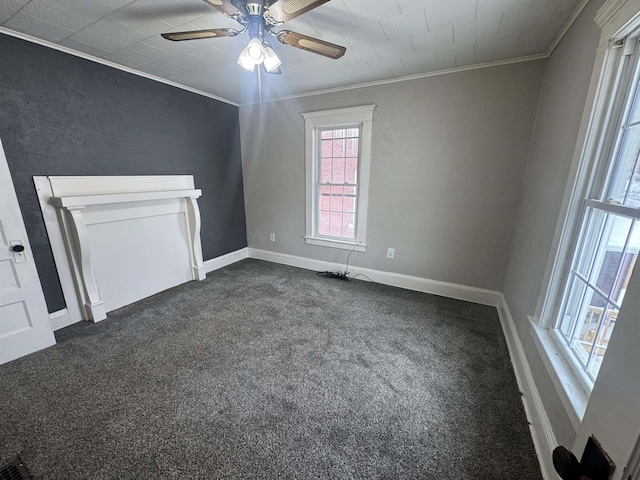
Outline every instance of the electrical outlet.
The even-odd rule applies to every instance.
[[[387,253],[387,258],[392,259],[394,258],[395,253],[395,249],[393,248],[388,248]]]
[[[275,242],[276,238],[275,240],[275,233],[270,233],[269,238],[271,242]]]

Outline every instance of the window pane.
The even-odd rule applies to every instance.
[[[355,239],[355,215],[346,213],[343,216],[343,220],[342,237],[349,239]]]
[[[345,161],[341,158],[334,158],[333,163],[332,179],[332,183],[341,184],[345,183]]]
[[[321,183],[327,183],[331,182],[332,162],[332,158],[323,158],[321,161],[321,166],[320,179]]]
[[[586,290],[586,284],[580,279],[574,275],[572,275],[568,289],[568,293],[565,297],[565,303],[564,310],[561,315],[559,323],[557,327],[568,342],[571,337],[574,326],[576,322],[577,316],[576,312],[578,312]]]
[[[346,142],[346,156],[353,157],[357,157],[359,153],[359,139],[357,138],[349,138]]]
[[[622,256],[619,269],[611,293],[611,299],[619,305],[621,305],[628,286],[628,284],[634,268],[640,248],[640,222],[634,220],[632,230],[628,240],[627,246]]]
[[[345,195],[343,203],[343,208],[344,212],[351,213],[355,213],[355,199],[353,196],[349,196]]]
[[[333,157],[339,157],[341,158],[345,156],[345,142],[344,138],[339,138],[341,139],[334,139],[332,142],[333,153]]]
[[[571,295],[571,299],[567,304],[562,322],[559,328],[572,350],[591,378],[595,379],[599,370],[605,352],[619,311],[596,291],[589,287],[576,277],[574,280]]]
[[[333,131],[331,130],[322,130],[321,133],[321,139],[329,139],[333,138]]]
[[[640,164],[638,161],[638,147],[640,144],[640,127],[634,128],[635,136],[634,141],[635,153],[634,162],[635,164],[629,180],[629,185],[626,192],[626,196],[623,203],[627,205],[636,207],[640,206]]]
[[[357,157],[347,157],[345,163],[345,183],[356,184],[357,178]]]
[[[636,206],[640,205],[640,181],[637,162],[638,153],[638,149],[640,145],[640,125],[622,131],[622,140],[618,151],[614,169],[611,179],[609,181],[609,186],[604,199],[610,199],[627,205]]]
[[[330,221],[330,231],[329,235],[333,237],[342,237],[342,212],[336,212],[332,211],[330,214],[331,223]]]
[[[601,210],[595,210],[588,207],[586,225],[582,234],[581,246],[576,256],[577,260],[574,269],[585,277],[589,278],[595,260],[595,256],[601,241],[603,231],[605,227],[607,218],[607,213]]]
[[[587,372],[592,379],[596,378],[598,373],[610,339],[617,317],[619,311],[609,304],[607,304],[606,308],[599,312],[599,317],[597,325],[591,325],[585,339],[585,348],[588,348],[590,357],[587,366]]]
[[[613,291],[623,253],[632,224],[632,220],[628,218],[612,214],[606,214],[607,218],[600,235],[602,235],[598,250],[595,254],[594,259],[594,263],[589,280],[608,295]]]
[[[320,197],[320,210],[330,210],[331,205],[330,204],[330,196],[327,194],[321,194]]]
[[[634,94],[633,105],[630,112],[629,118],[627,123],[634,123],[640,120],[640,95],[637,89]]]
[[[583,366],[587,365],[595,336],[607,305],[605,299],[592,289],[587,287],[581,303],[576,311],[572,312],[572,316],[577,319],[570,340],[570,346]]]
[[[343,208],[343,199],[341,195],[336,195],[331,197],[331,210],[333,211],[342,212]]]
[[[330,211],[326,210],[320,210],[318,218],[318,231],[320,235],[329,236],[330,234],[330,221],[331,223]]]
[[[332,156],[332,140],[322,140],[321,143],[321,157],[324,159],[330,159]]]

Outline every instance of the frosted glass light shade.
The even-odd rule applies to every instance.
[[[266,45],[264,48],[264,65],[265,69],[269,72],[274,72],[281,65],[281,61],[275,52],[270,46]]]

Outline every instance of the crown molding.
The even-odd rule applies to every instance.
[[[472,65],[452,68],[390,79],[362,83],[303,93],[263,100],[262,103],[275,102],[312,96],[377,86],[390,84],[419,79],[481,69],[499,66],[532,61],[541,60],[548,58],[548,54],[544,53],[534,55]],[[242,103],[240,106],[258,105],[261,102]]]
[[[237,107],[239,104],[224,98],[168,80],[128,67],[88,54],[44,40],[0,26],[0,33],[17,38],[65,53],[87,60],[135,75],[168,85],[206,97],[232,105]]]
[[[601,7],[596,14],[594,20],[598,27],[603,28],[604,25],[613,18],[614,15],[620,10],[627,0],[607,0]]]
[[[334,93],[348,90],[389,84],[411,80],[455,73],[472,70],[537,60],[543,60],[549,58],[559,44],[585,8],[590,0],[581,0],[569,18],[553,41],[546,53],[510,59],[448,69],[385,80],[357,84],[344,87],[340,87],[286,96],[265,100],[262,103],[274,102],[330,93]],[[623,4],[626,0],[610,0],[606,3],[614,3]],[[257,104],[253,103],[240,104],[246,106]],[[616,11],[621,7],[616,6]]]

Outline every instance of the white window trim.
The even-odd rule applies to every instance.
[[[306,223],[304,240],[307,244],[365,252],[367,246],[366,242],[368,209],[368,202],[371,156],[371,145],[373,114],[376,104],[355,107],[313,112],[301,113],[305,120],[305,161],[306,183]],[[337,127],[359,125],[361,129],[360,154],[358,165],[358,191],[356,211],[356,237],[354,242],[315,236],[314,230],[316,211],[316,202],[314,185],[317,173],[315,166],[317,162],[318,151],[315,147],[317,140],[317,129],[323,127]]]
[[[533,339],[573,426],[577,430],[580,426],[593,385],[576,362],[565,343],[554,330],[555,317],[564,289],[564,279],[562,274],[572,260],[576,237],[579,233],[581,216],[579,212],[584,206],[584,201],[592,186],[588,179],[592,178],[596,160],[609,139],[602,139],[599,134],[613,115],[610,109],[612,88],[617,79],[618,65],[615,61],[616,52],[609,48],[612,40],[627,37],[640,27],[640,0],[607,0],[596,15],[596,22],[601,29],[600,45],[598,49],[579,133],[560,212],[537,304],[535,314],[529,317]]]
[[[534,317],[529,316],[533,342],[541,357],[573,427],[577,431],[584,415],[589,398],[591,389],[587,376],[581,369],[577,368],[572,354],[564,341],[555,329],[540,327]]]

